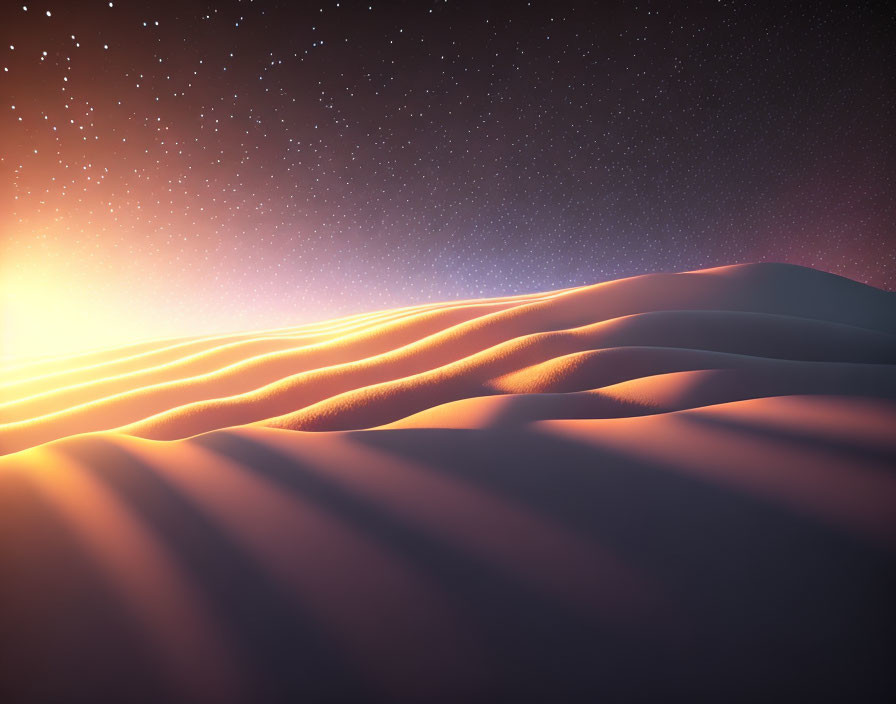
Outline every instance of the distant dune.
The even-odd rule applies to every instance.
[[[896,689],[892,660],[896,623],[896,295],[820,271],[782,264],[756,264],[632,278],[536,295],[423,305],[288,329],[148,343],[0,368],[0,688],[16,701],[890,701]]]

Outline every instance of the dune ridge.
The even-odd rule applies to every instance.
[[[419,311],[381,314],[352,325],[329,328],[326,334],[284,334],[275,336],[261,335],[237,341],[228,340],[209,348],[163,363],[107,376],[110,364],[78,370],[79,377],[91,375],[88,380],[78,383],[78,378],[59,379],[60,373],[9,386],[9,391],[27,385],[29,393],[38,384],[56,384],[55,388],[23,396],[11,402],[0,404],[0,417],[9,422],[17,419],[33,417],[120,393],[223,371],[234,365],[242,365],[235,371],[235,376],[251,379],[247,365],[264,361],[269,366],[268,375],[275,376],[283,367],[280,363],[285,361],[291,371],[301,367],[299,355],[308,356],[313,352],[339,358],[352,357],[354,349],[362,339],[368,341],[358,354],[365,354],[371,350],[370,337],[383,340],[385,345],[400,344],[403,334],[416,335],[416,327],[410,323],[426,323],[438,325],[447,317],[460,317],[487,308],[499,309],[515,303],[481,303],[453,306],[450,311],[435,313],[437,306]],[[400,325],[406,329],[396,333]]]
[[[839,392],[852,386],[870,395],[892,396],[892,365],[896,358],[896,318],[892,294],[829,274],[791,265],[755,264],[673,274],[654,274],[541,294],[421,305],[271,331],[129,346],[21,367],[0,389],[0,451],[10,453],[72,435],[106,430],[154,439],[174,440],[235,425],[256,424],[295,430],[353,430],[382,426],[415,415],[414,424],[445,415],[428,413],[429,408],[472,398],[504,394],[595,392],[588,396],[539,401],[507,400],[507,404],[546,404],[545,408],[568,404],[582,410],[584,400],[618,414],[626,404],[608,401],[601,388],[646,377],[661,398],[662,374],[724,369],[728,393],[706,391],[688,396],[687,407],[747,398],[739,386],[758,396]],[[472,412],[475,402],[452,407],[458,412]]]
[[[174,362],[182,362],[198,355],[233,345],[258,343],[265,340],[298,339],[307,344],[324,341],[389,320],[412,314],[466,303],[459,301],[451,303],[427,304],[400,309],[361,314],[331,321],[325,321],[294,327],[183,339],[161,340],[27,363],[0,369],[0,389],[19,398],[46,390],[135,371],[142,372],[149,368]],[[551,292],[534,296],[521,296],[473,301],[467,303],[496,304],[554,296],[561,292]],[[243,359],[250,355],[237,353],[233,359]]]

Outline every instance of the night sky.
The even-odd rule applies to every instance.
[[[44,0],[2,5],[0,52],[0,257],[6,353],[59,352],[140,338],[277,326],[417,302],[546,290],[660,270],[672,271],[749,261],[776,260],[813,266],[886,288],[896,288],[894,217],[894,14],[879,3],[695,3],[415,2],[130,2]]]

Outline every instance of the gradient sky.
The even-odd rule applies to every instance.
[[[878,3],[752,3],[362,2],[130,2],[41,0],[37,3],[5,3],[0,18],[0,280],[4,328],[0,356],[57,353],[152,337],[279,326],[354,312],[426,301],[546,290],[653,271],[689,269],[747,261],[776,260],[814,266],[888,289],[896,288],[894,217],[894,15]]]

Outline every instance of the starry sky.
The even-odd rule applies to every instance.
[[[896,288],[894,216],[895,18],[881,3],[605,2],[280,2],[261,0],[167,3],[41,0],[36,4],[3,3],[0,18],[0,280],[5,328],[2,356],[56,353],[152,337],[282,326],[367,310],[435,300],[512,294],[584,284],[647,272],[769,260],[814,266],[884,288]]]

